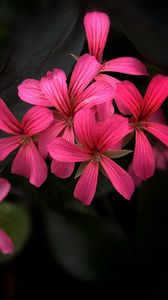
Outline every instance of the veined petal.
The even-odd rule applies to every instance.
[[[112,114],[113,116],[114,111],[114,107],[112,103],[112,101],[108,101],[108,102],[103,103],[96,106],[96,109],[98,121],[101,121],[111,118]]]
[[[135,118],[138,119],[139,115],[140,115],[143,103],[143,99],[140,93],[133,83],[132,83],[128,81],[124,81],[120,83],[119,82],[115,98],[117,102],[118,105],[120,100],[121,104],[122,105],[123,105],[128,108]]]
[[[64,72],[60,69],[54,69],[53,72],[47,72],[46,76],[41,78],[40,85],[42,91],[47,98],[54,107],[60,112],[64,115],[69,116],[69,114],[71,110],[70,106],[70,102],[67,90],[66,76]]]
[[[150,177],[154,174],[155,166],[155,161],[153,151],[151,146],[147,138],[144,133],[140,130],[136,130],[136,138],[134,154],[133,161],[133,170],[136,175],[142,179],[145,180]]]
[[[134,191],[134,183],[131,176],[126,171],[113,161],[107,157],[103,156],[102,156],[100,161],[102,166],[109,178],[112,184],[117,191],[125,198],[129,200],[131,197]]]
[[[1,177],[0,180],[0,201],[1,203],[8,194],[11,188],[11,186],[9,182],[9,181],[4,178]]]
[[[66,125],[64,121],[59,121],[61,122],[56,122],[49,126],[45,131],[40,134],[38,142],[38,148],[41,155],[45,158],[47,157],[49,153],[48,152],[48,145],[52,143],[55,139],[65,127]]]
[[[73,144],[75,139],[74,134],[74,130],[71,124],[70,126],[66,126],[64,131],[62,137],[68,141],[69,142]]]
[[[73,172],[75,167],[75,163],[73,162],[68,163],[66,162],[61,162],[54,159],[53,158],[51,165],[51,172],[56,176],[60,178],[69,178],[67,177],[71,176],[72,172]]]
[[[52,158],[56,159],[56,160],[64,162],[80,162],[90,160],[92,156],[88,149],[81,147],[75,144],[73,144],[64,139],[65,138],[57,137],[54,142],[51,143],[48,147],[49,152]]]
[[[84,90],[76,100],[75,102],[76,106],[75,108],[75,112],[79,111],[81,109],[85,108],[89,108],[95,105],[101,104],[105,102],[107,102],[113,99],[115,92],[113,88],[108,84],[105,82],[101,81],[97,81],[97,82],[92,83],[88,88]]]
[[[139,187],[142,183],[143,182],[142,178],[139,177],[134,173],[133,168],[133,163],[131,163],[128,168],[128,172],[131,176],[133,180],[136,187]]]
[[[69,87],[69,94],[71,99],[74,99],[82,93],[83,91],[94,78],[98,72],[100,67],[100,63],[95,59],[95,57],[88,54],[85,54],[79,58],[75,66],[71,76]]]
[[[0,141],[0,161],[4,160],[10,153],[20,146],[23,139],[23,136],[11,136],[13,137],[1,138]]]
[[[164,144],[168,147],[168,126],[157,123],[153,123],[152,122],[145,124],[144,128],[149,132],[156,137]]]
[[[105,46],[107,39],[108,34],[110,25],[110,21],[108,15],[104,13],[95,11],[96,12],[92,12],[86,13],[86,14],[84,18],[84,23],[86,34],[89,49],[89,53],[97,58],[98,61],[100,61],[102,57]]]
[[[17,174],[23,176],[24,176],[29,179],[29,182],[37,187],[40,187],[42,183],[46,180],[47,176],[47,166],[45,162],[38,151],[33,141],[31,140],[30,139],[29,143],[22,145],[19,150],[13,162],[11,171],[13,174]]]
[[[23,130],[19,122],[13,114],[8,108],[4,101],[1,98],[0,101],[0,130],[1,130],[7,133],[12,134],[19,134],[23,133]]]
[[[12,240],[6,232],[0,228],[0,251],[4,254],[12,254],[14,251],[14,245]]]
[[[37,106],[30,108],[23,117],[21,123],[24,129],[26,135],[27,134],[30,136],[32,136],[41,132],[48,128],[54,118],[53,115],[53,111],[41,106]]]
[[[98,162],[92,161],[90,161],[86,168],[85,168],[83,173],[78,181],[74,191],[74,197],[78,199],[85,205],[89,205],[93,199],[93,198],[95,194],[97,185],[98,177],[99,166]]]
[[[120,81],[121,83],[121,81],[111,76],[104,74],[98,73],[100,74],[96,75],[95,80],[98,81],[102,81],[107,83],[111,85],[111,86],[114,90],[116,93],[117,87],[117,85]],[[114,94],[115,96],[115,93]]]
[[[74,128],[77,138],[78,142],[90,149],[91,149],[94,147],[95,143],[95,136],[96,124],[94,112],[88,109],[84,110],[82,110],[77,113],[74,118]]]
[[[122,57],[114,59],[113,59],[106,62],[102,64],[102,66],[100,70],[100,72],[108,72],[106,71],[115,72],[124,73],[128,74],[137,75],[148,75],[147,70],[144,64],[138,59],[131,57]]]
[[[39,80],[31,79],[25,79],[18,87],[18,94],[21,99],[26,102],[31,104],[45,106],[52,106],[52,104],[46,97],[43,93],[40,86],[40,82]]]
[[[97,140],[96,144],[99,150],[102,152],[109,150],[123,139],[123,137],[130,133],[130,129],[128,125],[128,119],[116,114],[113,114],[110,118],[101,122],[98,122],[96,126],[97,126],[96,131]]]
[[[148,118],[157,111],[168,95],[168,76],[158,75],[151,80],[151,81],[147,89],[144,99],[144,103],[143,110],[141,116],[143,118]]]

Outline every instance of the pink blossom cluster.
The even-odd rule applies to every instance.
[[[150,145],[150,134],[160,141],[162,146],[165,145],[165,160],[162,165],[166,165],[168,157],[167,153],[168,139],[168,126],[157,117],[160,107],[168,95],[168,76],[156,75],[148,85],[144,98],[134,84],[128,81],[120,81],[106,72],[116,72],[134,75],[148,75],[145,65],[137,59],[132,57],[123,57],[112,59],[108,61],[103,61],[103,54],[107,39],[110,26],[109,17],[104,12],[88,12],[84,18],[84,22],[89,52],[77,58],[68,84],[65,72],[57,68],[49,72],[39,80],[35,79],[26,79],[18,86],[18,94],[21,100],[34,105],[26,113],[19,122],[1,98],[0,103],[0,129],[8,135],[0,140],[0,161],[4,160],[13,150],[18,150],[12,164],[11,173],[27,177],[30,183],[38,187],[47,179],[47,171],[46,158],[51,158],[51,172],[62,179],[70,176],[74,170],[76,162],[80,164],[75,177],[80,177],[74,191],[74,196],[86,205],[90,205],[96,190],[99,171],[103,173],[111,182],[114,188],[126,199],[130,199],[133,193],[135,184],[134,180],[135,176],[141,180],[145,180],[154,174],[155,167],[159,160],[154,158],[161,153]],[[129,172],[123,169],[114,159],[128,154],[133,155],[133,160]],[[124,149],[128,143],[135,135],[135,148],[130,150]]]

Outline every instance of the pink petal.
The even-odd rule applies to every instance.
[[[100,12],[90,12],[85,15],[84,19],[84,23],[87,39],[89,49],[89,53],[97,58],[98,61],[100,61],[102,57],[105,46],[107,39],[108,34],[110,25],[110,21],[108,15],[104,13]]]
[[[75,139],[74,134],[74,130],[72,126],[72,125],[68,126],[67,126],[64,131],[62,137],[68,141],[69,142],[73,144]]]
[[[153,147],[154,157],[155,155],[155,160],[156,168],[162,170],[166,170],[167,168],[167,158],[165,154],[165,151],[168,151],[168,149],[166,149],[162,150],[156,147]]]
[[[91,149],[94,147],[95,143],[95,137],[96,131],[95,133],[96,128],[96,124],[94,112],[88,109],[84,110],[82,110],[75,115],[74,120],[74,127],[78,142],[90,149]]]
[[[8,108],[5,103],[1,98],[0,100],[0,130],[1,130],[7,133],[12,134],[22,134],[23,132],[22,128],[20,124],[13,114],[12,113]]]
[[[52,160],[51,167],[51,172],[56,176],[60,178],[68,178],[73,173],[75,165],[75,163],[71,162],[70,163],[64,162],[60,162],[56,160]]]
[[[98,73],[100,74],[96,75],[95,80],[98,81],[103,81],[111,85],[111,86],[116,93],[118,83],[121,82],[121,81],[111,76],[104,74]],[[115,93],[114,94],[115,96]]]
[[[101,122],[97,123],[97,131],[96,136],[97,134],[97,140],[96,145],[98,149],[102,152],[106,151],[110,149],[120,142],[123,138],[125,136],[129,133],[130,133],[130,129],[128,125],[128,119],[116,114],[113,114],[110,119],[105,120]]]
[[[89,108],[95,105],[101,104],[112,100],[114,96],[114,90],[110,85],[105,82],[101,81],[98,81],[93,83],[86,89],[84,90],[76,100],[76,103],[75,112],[79,111],[81,109],[85,108]]]
[[[160,109],[162,108],[159,109],[153,114],[148,118],[148,122],[151,122],[165,124],[166,126],[166,119],[164,114],[162,110]]]
[[[47,167],[45,162],[38,151],[33,141],[31,140],[30,139],[29,143],[22,145],[17,154],[13,162],[11,171],[13,174],[17,174],[23,176],[24,176],[29,179],[29,182],[37,187],[40,187],[42,183],[46,180],[47,176]]]
[[[119,82],[115,98],[117,102],[118,105],[120,100],[121,104],[121,105],[128,108],[128,112],[130,111],[137,120],[139,116],[140,115],[143,103],[143,101],[142,97],[140,93],[133,83],[132,83],[128,81],[124,81],[120,83]]]
[[[155,166],[155,161],[153,151],[151,146],[147,138],[143,132],[144,131],[138,130],[136,130],[136,139],[134,155],[133,160],[133,170],[136,175],[144,180],[145,180],[150,177],[154,174]]]
[[[54,142],[51,143],[48,147],[49,152],[51,156],[51,157],[59,161],[66,162],[80,162],[90,160],[92,156],[88,149],[81,147],[75,144],[73,144],[64,139],[60,137],[56,138]]]
[[[0,229],[0,251],[4,254],[12,254],[14,251],[14,246],[13,242],[9,236],[4,230]]]
[[[71,99],[73,99],[80,95],[83,91],[94,78],[98,72],[100,67],[100,63],[92,56],[88,54],[85,54],[79,58],[75,66],[71,76],[69,87],[69,94]]]
[[[131,57],[121,57],[119,58],[113,59],[104,63],[101,68],[100,71],[100,72],[104,72],[106,71],[123,73],[135,75],[148,75],[147,70],[144,64],[138,59]]]
[[[98,121],[102,121],[108,119],[109,117],[110,119],[113,114],[114,112],[114,107],[112,103],[112,101],[108,101],[108,102],[103,103],[96,106],[97,113],[97,117]]]
[[[0,161],[4,160],[10,153],[20,146],[24,136],[12,136],[14,137],[1,138],[0,141]]]
[[[102,156],[100,161],[102,165],[103,168],[107,174],[111,182],[116,190],[125,198],[129,200],[131,197],[134,191],[134,183],[131,176],[122,168],[120,166],[110,159],[108,157]]]
[[[68,95],[67,89],[66,76],[64,72],[60,69],[54,69],[53,72],[49,72],[48,71],[47,76],[41,78],[40,84],[42,92],[43,92],[52,105],[53,106],[60,112],[64,115],[69,116],[70,112],[71,112],[69,96]]]
[[[98,177],[98,173],[99,167],[98,162],[92,161],[90,161],[86,168],[85,168],[83,173],[78,181],[74,191],[74,197],[78,199],[85,205],[89,205],[93,199],[93,198],[95,194],[97,185]]]
[[[168,147],[168,126],[157,123],[147,123],[144,127],[145,129],[156,137],[164,144]]]
[[[147,89],[144,99],[144,105],[142,114],[142,118],[148,118],[158,110],[161,105],[165,100],[168,95],[168,76],[158,75],[151,80],[151,81]]]
[[[8,180],[4,179],[5,178],[0,178],[0,201],[1,203],[8,194],[11,188],[11,186]]]
[[[136,175],[133,170],[133,164],[131,163],[128,168],[128,172],[131,176],[133,180],[136,187],[139,187],[142,183],[143,181],[140,177],[136,176]]]
[[[25,133],[26,134],[30,136],[36,135],[37,134],[43,131],[49,127],[54,118],[53,115],[53,111],[41,106],[37,106],[30,108],[23,117],[21,123],[24,129]]]
[[[52,106],[52,105],[48,99],[46,97],[42,91],[40,86],[40,82],[39,80],[31,79],[25,79],[18,87],[18,94],[21,99],[26,102],[31,104],[45,106]]]
[[[48,150],[48,145],[52,143],[55,139],[65,127],[66,125],[64,121],[60,122],[56,122],[50,126],[42,133],[40,135],[38,142],[38,148],[41,155],[45,158],[47,157],[49,153]]]

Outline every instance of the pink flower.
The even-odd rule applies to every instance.
[[[71,76],[69,87],[67,87],[66,79],[67,80],[65,73],[61,69],[56,69],[52,72],[47,72],[47,76],[42,77],[40,81],[31,79],[26,80],[18,87],[20,99],[32,104],[47,106],[55,108],[55,119],[53,123],[41,136],[39,140],[39,150],[44,157],[47,157],[48,153],[47,146],[59,135],[60,135],[67,140],[74,143],[73,119],[76,113],[82,109],[91,107],[97,104],[112,100],[114,93],[110,85],[104,82],[95,82],[91,84],[90,83],[94,78],[100,68],[100,64],[93,56],[86,54],[80,57],[75,66]],[[74,167],[74,163],[67,164],[58,162],[54,160],[52,163],[51,168],[52,172],[56,175],[64,178],[69,176],[73,171]]]
[[[155,168],[155,160],[153,151],[148,139],[145,134],[146,131],[153,135],[161,141],[164,145],[168,146],[168,126],[158,123],[158,121],[152,122],[151,118],[158,110],[168,95],[168,77],[160,75],[156,75],[151,81],[148,87],[145,95],[143,99],[140,93],[137,89],[131,82],[125,81],[122,83],[118,84],[117,95],[118,99],[129,109],[133,116],[130,120],[130,127],[135,133],[135,148],[133,162],[133,170],[136,175],[144,180],[153,175]]]
[[[90,205],[95,193],[97,184],[99,167],[105,173],[110,180],[117,191],[127,199],[130,199],[134,189],[133,181],[129,174],[112,160],[109,158],[121,156],[122,150],[116,151],[116,145],[129,131],[127,119],[115,114],[109,119],[96,123],[94,112],[90,110],[84,110],[75,115],[74,122],[74,127],[77,140],[79,144],[73,144],[60,137],[56,138],[55,141],[48,146],[51,157],[63,162],[83,162],[80,167],[78,173],[81,176],[77,184],[74,192],[74,196],[86,205]]]
[[[5,231],[0,228],[0,251],[4,254],[12,254],[14,250],[14,244],[10,237],[9,236]]]
[[[12,164],[12,173],[21,175],[27,177],[31,183],[38,187],[44,182],[47,176],[47,167],[45,162],[38,151],[36,145],[36,141],[37,135],[48,127],[53,120],[53,113],[48,109],[40,106],[34,107],[27,111],[20,123],[10,111],[2,99],[0,99],[0,129],[13,136],[0,139],[0,160],[4,160],[10,153],[19,147],[19,150]]]
[[[6,197],[9,192],[11,188],[11,186],[9,182],[7,182],[9,181],[1,177],[0,180],[0,202],[2,202],[5,197]]]
[[[89,50],[89,53],[94,56],[95,56],[98,61],[102,60],[103,53],[106,43],[109,31],[110,25],[110,21],[108,15],[104,13],[95,11],[96,12],[90,12],[85,15],[84,19],[84,23]],[[111,84],[116,91],[118,80],[113,77],[101,73],[104,72],[116,72],[129,74],[136,75],[147,75],[147,70],[143,63],[137,59],[132,57],[122,57],[116,58],[102,63],[99,69],[99,75],[96,76],[96,80],[102,80],[107,82]]]

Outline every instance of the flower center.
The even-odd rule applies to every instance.
[[[100,152],[96,151],[93,156],[93,160],[96,162],[99,162],[100,160],[100,156],[101,156]]]

